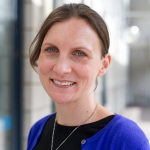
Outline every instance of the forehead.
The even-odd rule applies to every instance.
[[[98,34],[96,32],[86,20],[82,19],[75,18],[71,18],[71,19],[60,22],[54,23],[48,31],[44,39],[43,43],[46,42],[63,42],[63,43],[67,42],[68,44],[68,45],[73,43],[76,44],[84,44],[99,45],[101,48],[101,43]]]
[[[55,33],[58,31],[64,32],[66,31],[65,29],[71,33],[74,31],[76,31],[78,33],[82,31],[84,32],[88,30],[88,33],[91,29],[91,32],[95,32],[95,34],[97,34],[96,32],[90,24],[89,22],[84,19],[80,18],[72,18],[59,22],[54,23],[47,32],[47,33],[49,32],[53,33],[54,31]]]

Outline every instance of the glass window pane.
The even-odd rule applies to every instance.
[[[0,1],[0,150],[11,150],[12,148],[12,121],[11,123],[12,117],[11,96],[11,75],[13,48],[13,12],[13,8],[12,1],[10,0],[6,0],[4,1]]]

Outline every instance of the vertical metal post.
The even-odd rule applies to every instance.
[[[23,69],[22,60],[23,42],[23,0],[15,0],[15,10],[14,31],[14,46],[12,70],[12,96],[13,120],[12,125],[13,123],[13,150],[21,150],[22,148],[22,87]]]

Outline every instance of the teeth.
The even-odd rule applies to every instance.
[[[61,85],[71,85],[75,82],[60,82],[56,80],[53,80],[56,84]]]

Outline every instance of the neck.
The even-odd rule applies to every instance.
[[[81,100],[67,103],[63,104],[60,104],[56,103],[57,116],[56,119],[58,123],[59,124],[67,126],[77,126],[84,123],[88,123],[92,122],[94,117],[92,117],[96,114],[95,113],[94,111],[96,106],[97,103],[93,96],[93,99],[91,100],[86,99],[86,102],[85,100],[83,101]],[[94,112],[94,113],[90,118],[90,115]],[[87,122],[84,121],[87,120]]]

